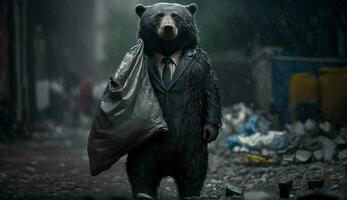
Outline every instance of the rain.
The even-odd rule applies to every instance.
[[[215,140],[206,142],[208,153],[208,165],[206,178],[199,196],[187,197],[183,199],[236,199],[255,200],[278,199],[347,199],[347,0],[221,0],[217,1],[199,0],[169,0],[165,2],[186,5],[196,3],[196,11],[189,10],[197,27],[198,47],[206,50],[219,92],[222,118],[220,123],[213,124],[207,115],[200,119],[220,133]],[[139,111],[132,114],[130,104],[110,104],[108,100],[117,101],[108,92],[124,89],[122,76],[129,67],[140,74],[142,70],[128,61],[137,57],[130,53],[132,47],[143,48],[147,58],[154,59],[147,51],[149,42],[139,43],[140,18],[136,7],[139,3],[148,6],[161,2],[157,0],[0,0],[0,199],[79,199],[83,200],[112,199],[129,200],[135,198],[127,172],[128,153],[146,141],[137,135],[132,135],[128,142],[122,137],[142,125],[136,132],[145,138],[156,131],[142,131],[156,121],[152,119],[140,120],[141,114],[160,119],[162,129],[170,132],[171,122],[180,129],[194,129],[195,124],[182,128],[183,120],[188,124],[196,114],[176,110],[171,113],[186,113],[181,120],[168,118],[152,79],[150,70],[143,74],[148,82],[134,92]],[[157,198],[161,200],[182,199],[176,179],[170,175],[160,181]],[[94,173],[92,147],[95,151],[111,153],[112,161],[108,168]],[[171,81],[174,81],[180,62],[172,59],[175,66]],[[115,118],[125,110],[133,115],[128,118]],[[199,113],[202,104],[200,100],[195,108],[182,108]],[[106,137],[102,147],[92,146]],[[157,95],[141,99],[146,92]],[[183,99],[189,99],[181,90],[177,88]],[[186,49],[179,51],[182,60]],[[188,149],[180,155],[191,155]],[[185,79],[177,77],[177,85]],[[203,114],[210,114],[205,105]],[[187,145],[184,140],[176,143],[180,145]],[[188,23],[187,28],[191,31],[194,26]],[[113,134],[121,129],[122,136]],[[176,34],[181,34],[179,25]],[[192,139],[188,144],[197,144]],[[163,79],[164,70],[159,73]],[[142,159],[151,162],[150,157]],[[200,138],[206,139],[202,132]],[[105,159],[95,164],[102,164]]]

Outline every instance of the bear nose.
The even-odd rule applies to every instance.
[[[167,26],[164,26],[164,31],[168,33],[168,32],[172,32],[173,30],[173,26],[169,25],[165,25]]]

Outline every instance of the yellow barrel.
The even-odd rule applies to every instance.
[[[336,125],[340,125],[344,124],[343,119],[346,114],[347,104],[347,67],[342,68],[321,68],[321,74],[319,80],[321,92],[322,109],[325,119],[331,122]]]
[[[289,109],[292,115],[292,119],[296,121],[296,115],[295,110],[296,106],[303,103],[308,104],[318,103],[319,101],[319,88],[318,81],[317,77],[313,74],[309,73],[297,73],[299,74],[294,74],[291,78],[289,89]]]

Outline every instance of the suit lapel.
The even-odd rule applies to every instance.
[[[173,86],[177,81],[183,73],[183,72],[187,70],[193,59],[193,56],[195,52],[195,50],[187,49],[182,55],[180,61],[176,67],[176,68],[169,86],[168,90],[173,87]]]

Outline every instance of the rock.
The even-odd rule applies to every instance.
[[[36,173],[36,170],[32,167],[27,166],[24,168],[27,172],[32,173]]]
[[[295,157],[297,161],[302,162],[307,162],[311,159],[312,155],[312,152],[305,150],[298,150],[296,153]]]
[[[347,149],[343,150],[338,153],[338,158],[339,160],[343,160],[347,159]]]
[[[305,127],[303,123],[299,121],[298,121],[294,123],[292,129],[293,127],[293,132],[298,135],[301,136],[306,135]]]
[[[347,144],[347,142],[345,138],[341,135],[337,136],[334,140],[334,142],[338,145],[343,145]]]
[[[275,199],[274,195],[261,191],[248,191],[250,192],[246,192],[243,196],[244,200],[271,200]]]
[[[306,130],[306,131],[312,135],[316,134],[318,131],[317,124],[314,120],[310,119],[307,119],[304,125]]]
[[[336,136],[336,132],[335,130],[329,122],[323,122],[325,123],[321,123],[320,122],[319,127],[326,136],[330,138],[334,138]]]
[[[322,145],[320,141],[316,139],[312,138],[308,138],[306,139],[305,139],[303,143],[303,147],[308,150],[313,151],[317,150],[323,147],[322,146]]]
[[[228,183],[227,183],[225,187],[225,196],[230,197],[234,197],[232,196],[238,197],[242,196],[243,192],[243,189],[240,188],[232,185]]]
[[[327,133],[331,131],[331,124],[328,122],[324,122],[319,124],[319,128],[324,132]]]
[[[295,160],[295,155],[293,154],[291,155],[284,155],[283,157],[283,161],[292,162]]]
[[[323,136],[320,136],[316,139],[320,141],[323,147],[324,155],[324,161],[332,161],[333,156],[336,152],[335,153],[336,144],[328,138]]]
[[[314,155],[315,160],[319,161],[323,159],[324,155],[324,153],[323,149],[318,149],[320,150],[317,150],[313,152],[313,157]]]

